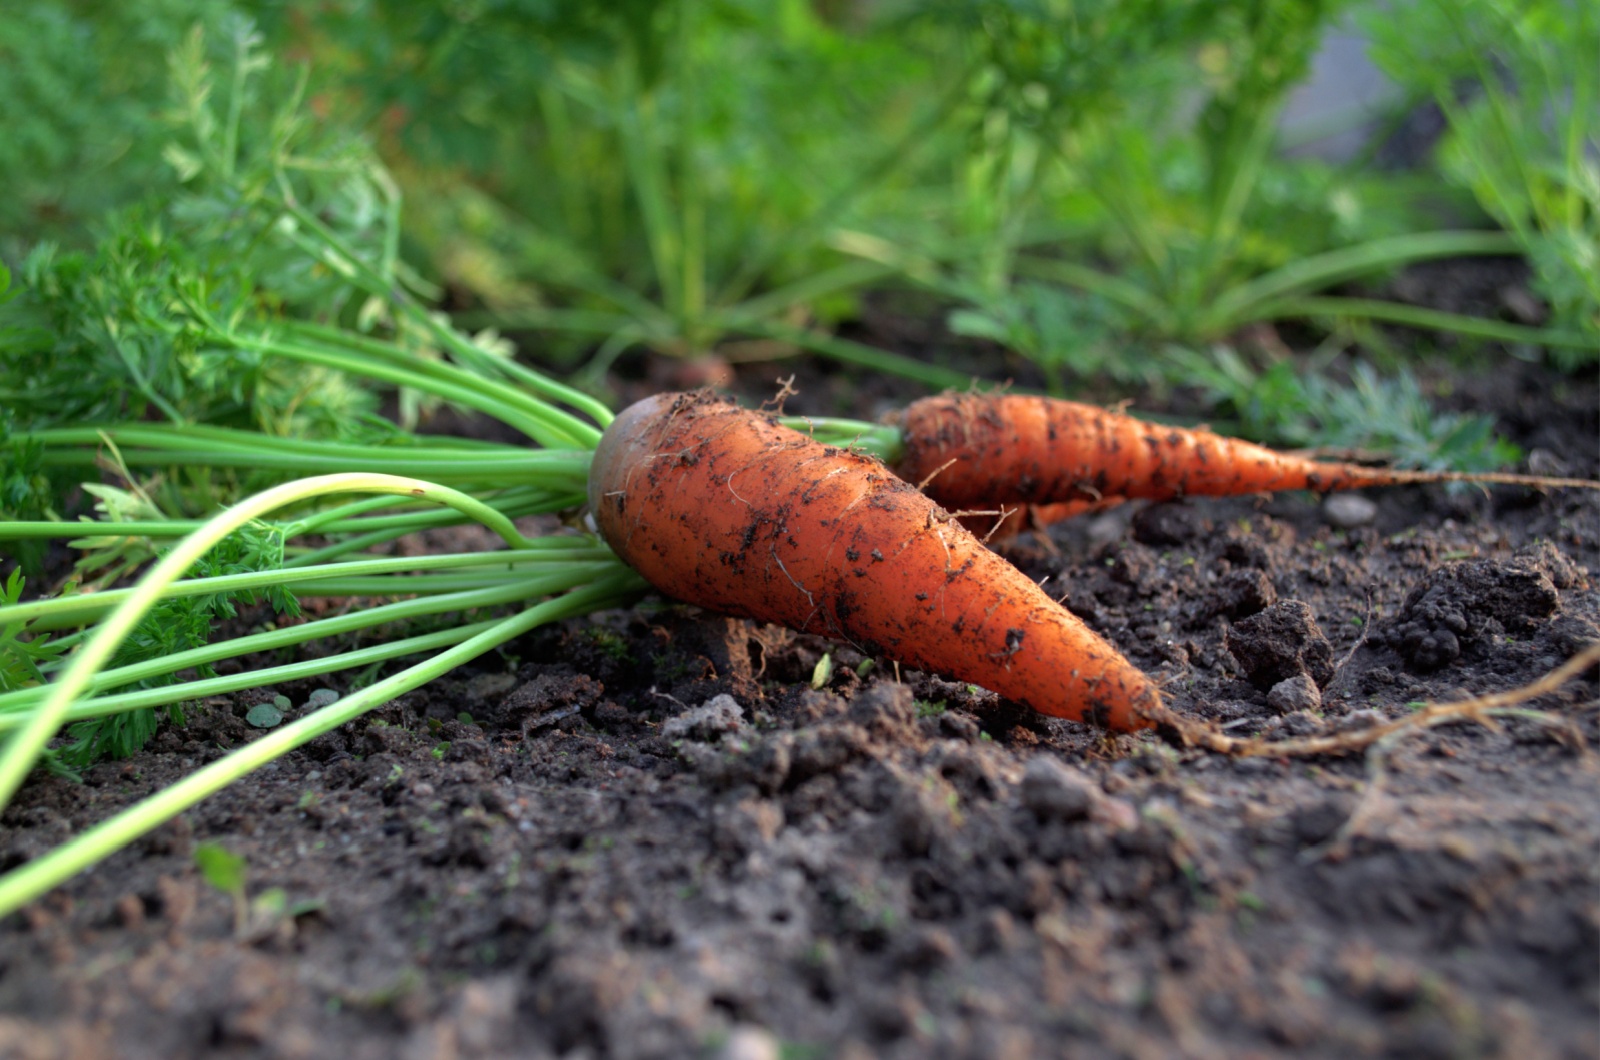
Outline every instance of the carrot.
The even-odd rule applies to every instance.
[[[1045,714],[1091,722],[1120,732],[1149,727],[1168,716],[1152,683],[1123,656],[1019,571],[993,553],[943,509],[872,457],[823,444],[705,391],[647,398],[620,413],[599,442],[591,472],[588,503],[601,535],[618,554],[664,594],[720,612],[767,621],[853,643],[865,652],[985,687]]]
[[[1511,474],[1416,471],[1316,461],[1215,434],[1208,430],[1162,426],[1086,404],[1024,395],[949,393],[913,403],[897,418],[904,448],[894,470],[949,508],[965,509],[1017,504],[1044,505],[1086,501],[1105,503],[1115,498],[1164,500],[1189,495],[1233,495],[1300,489],[1322,492],[1372,486],[1459,481],[1569,487],[1600,488],[1597,482]]]

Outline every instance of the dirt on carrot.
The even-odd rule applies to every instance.
[[[603,538],[661,592],[727,614],[755,618],[850,643],[861,651],[977,684],[1048,715],[1088,721],[1122,732],[1149,727],[1161,713],[1154,685],[1111,646],[924,495],[872,457],[825,445],[706,391],[649,397],[620,413],[595,452],[589,503]]]

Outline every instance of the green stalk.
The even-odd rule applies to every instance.
[[[358,552],[421,530],[457,525],[467,521],[453,510],[434,512],[419,512],[334,521],[325,524],[311,519],[288,525],[292,536],[314,532],[331,535],[348,535],[324,547],[296,554],[285,566],[294,567],[323,562],[354,552]],[[483,499],[508,518],[561,511],[573,507],[583,499],[578,495],[529,490],[508,490],[504,493]]]
[[[327,577],[304,583],[298,594],[304,596],[352,597],[386,596],[449,593],[494,587],[505,583],[504,573],[452,574]]]
[[[549,171],[554,174],[560,204],[564,231],[585,243],[593,243],[593,220],[590,216],[584,195],[586,181],[575,153],[559,148],[549,154]],[[550,144],[563,145],[575,143],[577,134],[563,94],[553,76],[538,80],[535,95]]]
[[[622,57],[618,64],[621,100],[613,104],[613,114],[619,136],[623,163],[644,227],[646,242],[662,301],[674,322],[681,328],[684,319],[680,267],[682,253],[668,198],[668,180],[657,139],[654,135],[655,102],[638,82],[635,57],[630,54]]]
[[[1219,200],[1214,197],[1202,248],[1199,265],[1191,274],[1197,281],[1192,289],[1199,300],[1212,293],[1206,289],[1215,278],[1218,261],[1226,259],[1228,250],[1236,242],[1242,217],[1258,182],[1273,141],[1282,104],[1281,98],[1262,102],[1243,139],[1243,144],[1230,143],[1224,153],[1224,179],[1218,185],[1223,189]],[[1199,310],[1198,299],[1192,307]]]
[[[547,575],[530,577],[492,588],[406,600],[239,637],[100,672],[92,680],[86,691],[96,694],[123,685],[235,657],[298,645],[312,640],[443,613],[504,605],[549,592]],[[36,704],[48,694],[47,684],[0,694],[0,711],[14,711]],[[68,638],[62,637],[52,643],[61,644]]]
[[[623,327],[635,323],[636,317],[627,313],[604,310],[541,307],[499,311],[465,312],[457,315],[456,320],[493,325],[500,328],[537,329],[608,336]],[[670,324],[670,319],[662,317],[658,324]]]
[[[698,99],[697,70],[693,53],[696,0],[679,0],[673,37],[678,83],[678,119],[676,133],[676,148],[680,268],[681,328],[692,349],[698,350],[713,337],[702,334],[707,301],[705,200],[696,154],[698,146]]]
[[[544,549],[525,538],[510,551],[411,557],[386,557],[173,581],[156,593],[151,602],[185,597],[254,591],[271,587],[424,570],[445,570],[480,567],[507,568],[545,564],[564,564],[607,559],[612,553],[591,539],[573,538],[588,543],[584,548]],[[42,619],[80,618],[102,613],[126,602],[140,591],[136,587],[19,603],[0,608],[0,622],[36,622]]]
[[[582,441],[593,428],[551,408],[544,400],[487,375],[483,368],[492,368],[499,377],[525,372],[525,378],[538,375],[512,362],[486,354],[470,344],[465,344],[485,360],[470,371],[445,362],[431,360],[381,340],[310,321],[290,321],[283,326],[288,333],[319,342],[333,344],[371,356],[402,369],[469,387],[541,421],[547,421],[574,440],[569,445],[592,449]],[[434,331],[432,336],[458,354],[463,343],[453,330]],[[599,422],[609,422],[609,410],[598,406],[604,417]]]
[[[249,61],[253,35],[240,32],[234,37],[233,76],[229,91],[228,114],[223,126],[223,136],[220,159],[223,180],[232,180],[238,159],[238,134],[243,112],[245,85],[253,65]],[[301,83],[303,91],[304,77],[302,72]]]
[[[219,333],[217,339],[240,348],[322,366],[426,392],[456,404],[483,412],[517,429],[547,448],[593,448],[583,443],[581,433],[568,429],[579,422],[545,406],[537,414],[506,400],[506,391],[470,373],[435,362],[427,372],[419,372],[411,366],[398,367],[376,357],[352,351],[343,352],[290,343]]]
[[[58,730],[64,713],[158,599],[162,591],[220,541],[245,524],[280,507],[322,495],[351,492],[389,493],[431,499],[479,517],[492,517],[491,527],[509,541],[522,539],[506,519],[480,502],[456,491],[420,480],[366,473],[344,473],[294,481],[256,494],[217,516],[181,542],[142,577],[127,599],[114,609],[53,685],[51,694],[0,754],[0,810],[8,804],[49,740]]]
[[[1169,277],[1171,262],[1166,243],[1149,219],[1149,211],[1129,192],[1148,186],[1150,182],[1131,170],[1123,147],[1119,143],[1108,150],[1102,148],[1105,166],[1112,179],[1107,183],[1101,165],[1083,165],[1081,156],[1062,153],[1062,162],[1072,176],[1072,167],[1076,165],[1087,189],[1106,209],[1132,245],[1137,248],[1154,274],[1163,277]]]
[[[780,417],[779,422],[792,429],[808,435],[820,442],[873,455],[891,465],[898,461],[903,454],[904,444],[902,431],[894,426],[847,419],[790,416]]]
[[[645,587],[632,571],[616,574],[535,606],[423,662],[357,692],[313,714],[278,729],[212,763],[0,879],[0,917],[14,911],[248,773],[331,730],[547,622],[618,604]],[[5,756],[11,759],[16,748],[15,742]]]
[[[312,659],[235,674],[199,679],[131,692],[82,699],[69,708],[63,719],[64,724],[230,693],[244,689],[266,687],[277,683],[317,677],[455,644],[497,623],[501,619],[492,619],[351,650],[322,659]],[[27,715],[0,711],[0,734],[26,725]]]
[[[95,428],[55,428],[20,436],[44,444],[43,465],[59,467],[95,466],[99,460],[97,449],[107,438],[122,448],[121,457],[126,466],[157,466],[182,465],[288,471],[311,474],[356,468],[485,486],[505,486],[537,481],[548,487],[582,493],[587,481],[591,452],[581,449],[527,449],[510,446],[452,451],[447,448],[397,448],[317,442],[277,442],[266,437],[258,449],[200,436],[191,438],[186,427],[147,426]]]
[[[94,426],[46,428],[20,437],[39,440],[44,445],[99,445],[108,438],[119,444],[155,447],[174,447],[181,443],[221,453],[250,457],[265,453],[345,459],[378,453],[389,459],[410,459],[436,461],[505,461],[512,457],[531,457],[585,475],[590,452],[585,449],[556,449],[534,450],[502,443],[452,444],[375,443],[363,444],[326,440],[289,438],[233,429],[187,424],[137,423],[125,422]]]
[[[1562,217],[1558,219],[1558,226],[1575,231],[1582,228],[1585,208],[1585,199],[1578,176],[1585,172],[1585,157],[1589,150],[1587,143],[1592,137],[1600,148],[1600,129],[1594,118],[1600,74],[1595,64],[1580,64],[1570,74],[1570,100],[1567,106],[1563,140],[1563,166],[1566,179],[1562,181]],[[1541,66],[1544,70],[1546,83],[1552,86],[1561,84],[1563,79],[1560,70],[1551,69],[1548,49],[1540,49]],[[1587,30],[1592,32],[1594,20],[1599,17],[1590,9]]]
[[[386,520],[408,520],[417,516],[440,514],[437,509],[394,512],[394,509],[408,507],[404,503],[382,496],[375,496],[331,507],[306,516],[286,525],[286,538],[311,533],[334,533],[347,532],[352,525],[378,524]],[[481,498],[505,512],[505,496],[513,491],[509,490],[492,498]],[[366,513],[387,511],[392,514],[372,516]]]
[[[182,536],[193,531],[202,524],[200,520],[186,520],[135,522],[108,521],[100,522],[87,520],[76,522],[62,520],[58,521],[0,521],[0,541],[54,539],[67,537],[128,535],[157,538]]]
[[[292,472],[302,475],[330,473],[351,468],[414,477],[429,476],[431,481],[441,479],[457,484],[471,484],[487,488],[523,482],[540,471],[538,450],[479,456],[419,460],[373,456],[338,457],[264,453],[255,456],[202,449],[129,449],[123,452],[126,467],[171,466],[235,468]],[[48,467],[85,467],[97,464],[88,450],[54,450],[44,452],[40,463]]]
[[[314,551],[329,558],[371,546],[353,544],[357,539],[380,543],[409,533],[473,521],[452,510],[434,509],[352,519],[343,508],[287,523],[280,527],[287,539],[312,533],[335,535],[360,535]],[[204,525],[204,519],[154,521],[0,521],[0,541],[127,536],[152,538],[181,537]],[[483,500],[509,519],[572,507],[582,495],[513,488]],[[307,558],[312,551],[297,556],[285,566],[299,566],[324,560]],[[379,498],[385,508],[397,507],[391,499]]]
[[[1335,297],[1305,297],[1269,304],[1262,307],[1256,315],[1260,319],[1325,316],[1359,317],[1423,329],[1451,332],[1493,341],[1596,351],[1600,351],[1600,335],[1596,335],[1535,328],[1386,301]]]
[[[511,373],[542,397],[579,409],[600,424],[609,424],[612,415],[605,405],[592,396],[555,381],[523,366],[508,367],[508,363],[487,354],[416,303],[407,292],[390,284],[386,278],[375,273],[337,234],[291,199],[286,198],[283,207],[297,222],[314,232],[325,247],[337,254],[368,293],[390,300],[412,321],[458,358],[471,365],[484,378],[499,373]],[[583,448],[592,449],[598,440],[599,430],[552,406],[544,406],[545,412],[541,417],[555,431]],[[290,233],[290,239],[303,246],[304,240],[296,238],[297,233]]]

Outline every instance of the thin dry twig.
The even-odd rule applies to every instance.
[[[1230,737],[1165,710],[1152,719],[1164,728],[1171,727],[1185,744],[1237,757],[1301,757],[1328,754],[1341,754],[1365,749],[1385,739],[1459,720],[1470,720],[1494,728],[1492,718],[1533,699],[1555,691],[1600,661],[1600,642],[1594,642],[1565,663],[1534,682],[1508,691],[1451,702],[1427,705],[1406,717],[1356,731],[1284,740],[1242,739]],[[1523,712],[1522,716],[1547,717],[1540,712]]]
[[[1325,858],[1337,860],[1348,855],[1351,843],[1363,833],[1365,825],[1375,817],[1382,800],[1384,786],[1389,776],[1389,757],[1405,736],[1461,718],[1441,714],[1417,725],[1391,731],[1370,746],[1367,753],[1368,780],[1358,803],[1345,823],[1326,841],[1302,852],[1299,859],[1305,864]],[[1489,707],[1473,719],[1496,730],[1492,717],[1518,717],[1546,727],[1577,746],[1583,746],[1582,734],[1570,720],[1546,712],[1517,707]]]
[[[1375,617],[1375,601],[1370,586],[1366,591],[1366,613],[1360,634],[1355,642],[1335,666],[1334,672],[1323,692],[1324,698],[1332,693],[1345,674],[1347,666],[1367,640]]]

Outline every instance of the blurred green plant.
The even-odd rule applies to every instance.
[[[1556,363],[1568,368],[1600,358],[1600,7],[1581,0],[1407,0],[1370,13],[1362,24],[1373,39],[1372,57],[1395,82],[1437,103],[1450,124],[1438,158],[1447,177],[1472,190],[1485,210],[1511,234],[1534,267],[1536,289],[1549,303],[1554,324],[1597,340],[1581,348],[1551,348]]]
[[[196,23],[215,31],[232,7],[226,0],[171,0],[134,4],[104,4],[80,0],[35,0],[7,5],[0,23],[0,98],[5,101],[5,130],[0,142],[0,242],[0,253],[13,254],[22,245],[44,239],[84,243],[86,223],[110,208],[129,203],[173,184],[171,173],[162,160],[161,112],[166,102],[165,62],[170,51]]]
[[[947,0],[932,11],[969,30],[978,58],[968,167],[992,176],[979,184],[986,209],[960,215],[988,223],[988,236],[969,230],[958,240],[852,234],[841,244],[965,304],[950,320],[954,330],[1007,343],[1040,364],[1054,387],[1069,377],[1149,378],[1177,372],[1162,352],[1168,343],[1200,345],[1226,338],[1251,323],[1287,317],[1378,320],[1563,349],[1597,349],[1594,338],[1570,327],[1539,329],[1375,300],[1322,295],[1328,288],[1432,258],[1517,252],[1517,236],[1495,231],[1418,231],[1417,180],[1274,157],[1282,106],[1303,76],[1326,27],[1351,6],[1337,0],[1251,0],[1199,6],[1160,0],[1071,4],[1017,0]]]
[[[385,148],[413,204],[409,229],[452,290],[484,308],[462,318],[544,333],[555,361],[593,353],[583,377],[593,383],[618,354],[636,345],[681,358],[704,356],[728,339],[744,338],[736,356],[775,356],[800,347],[944,386],[967,381],[958,373],[833,337],[822,328],[858,289],[892,271],[827,249],[824,235],[867,200],[894,184],[958,100],[957,88],[916,101],[932,77],[927,58],[881,36],[848,32],[821,18],[807,2],[648,0],[612,6],[524,4],[442,9],[423,3],[377,4],[345,0],[330,18],[304,24],[296,38],[333,55],[332,67],[384,72],[350,77],[355,97],[392,129]],[[400,47],[397,41],[434,40],[429,49]]]
[[[1369,364],[1359,361],[1350,366],[1347,384],[1289,361],[1280,361],[1259,372],[1231,349],[1216,348],[1206,355],[1183,349],[1173,353],[1189,380],[1205,389],[1222,415],[1232,417],[1239,434],[1270,444],[1377,454],[1399,467],[1429,470],[1492,471],[1514,464],[1522,456],[1520,449],[1495,434],[1493,416],[1439,412],[1426,397],[1414,375],[1404,368],[1381,377]]]

